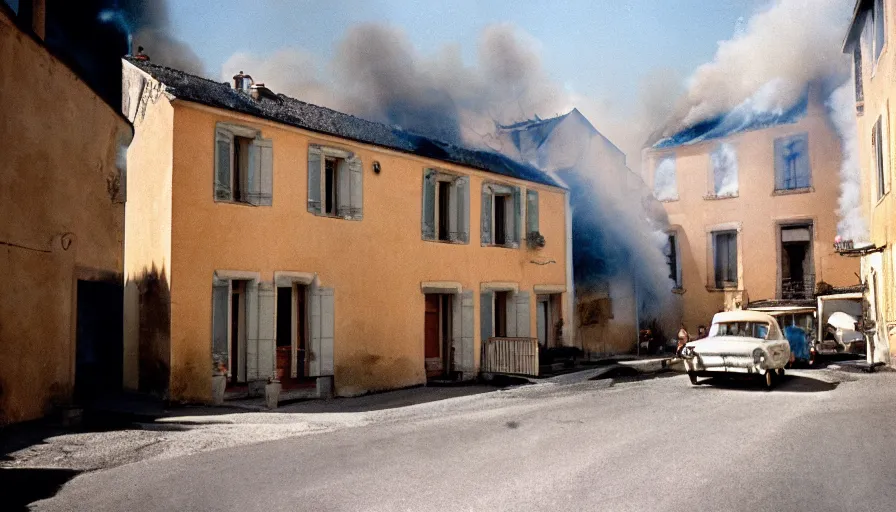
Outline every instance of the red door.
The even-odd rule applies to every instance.
[[[440,331],[440,296],[435,294],[427,294],[425,297],[425,360],[427,376],[435,376],[441,373],[442,369],[441,354]]]

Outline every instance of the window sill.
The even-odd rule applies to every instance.
[[[430,242],[435,243],[449,245],[466,245],[470,242],[468,242],[457,240],[445,240],[429,238],[423,238],[422,240],[426,242]]]
[[[656,199],[660,202],[663,203],[672,203],[677,202],[681,199],[678,197],[674,198],[664,199]]]
[[[247,201],[231,200],[215,199],[214,202],[218,204],[228,204],[244,206],[255,207],[260,206],[251,203]]]
[[[739,192],[734,194],[718,195],[712,194],[708,194],[703,196],[703,200],[716,200],[733,199],[739,197]]]
[[[875,204],[874,207],[876,208],[882,204],[884,200],[888,197],[889,193],[889,189],[877,199]]]
[[[709,292],[738,292],[742,291],[738,286],[724,287],[706,286],[706,290]]]
[[[782,196],[800,194],[814,193],[815,191],[814,187],[810,186],[810,187],[797,188],[791,189],[775,189],[772,194],[772,196]]]
[[[672,289],[672,292],[673,294],[682,295],[686,293],[686,291],[684,288],[680,287],[676,287]]]
[[[504,245],[490,244],[482,244],[482,247],[498,248],[511,249],[518,249],[521,247],[517,244],[508,244]]]
[[[351,221],[356,220],[361,220],[360,218],[356,218],[352,216],[342,216],[336,215],[320,214],[312,213],[316,217],[332,219]]]

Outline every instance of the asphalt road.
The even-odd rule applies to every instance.
[[[896,373],[858,374],[815,371],[787,377],[778,390],[766,392],[759,387],[722,383],[692,387],[684,376],[626,383],[589,382],[565,386],[531,386],[431,404],[370,425],[157,461],[138,463],[75,477],[54,498],[37,503],[35,510],[136,511],[463,511],[467,510],[748,511],[896,511]]]

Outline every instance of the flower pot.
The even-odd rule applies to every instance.
[[[265,394],[266,404],[269,409],[276,409],[278,405],[279,401],[279,396],[283,387],[279,381],[269,382],[265,387]]]
[[[212,398],[213,404],[218,405],[223,404],[224,400],[226,385],[226,375],[212,375]]]

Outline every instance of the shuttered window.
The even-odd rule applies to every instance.
[[[523,209],[521,191],[519,187],[497,184],[484,184],[482,192],[481,231],[481,244],[484,246],[488,245],[512,248],[519,248],[522,236],[522,213]]]
[[[215,151],[213,188],[215,201],[243,203],[258,206],[271,206],[273,193],[273,145],[271,139],[262,139],[260,131],[250,128],[219,122],[216,127],[215,140]]]
[[[528,233],[537,233],[540,231],[539,224],[539,198],[538,191],[529,189],[526,193],[527,197],[527,208],[526,212],[527,216]]]
[[[808,133],[803,133],[795,135],[776,139],[774,143],[775,157],[776,190],[781,191],[805,189],[811,187],[811,176],[808,147]]]
[[[308,196],[307,205],[308,211],[316,215],[342,218],[348,220],[361,220],[363,216],[363,165],[359,156],[343,150],[310,144],[308,152]]]
[[[737,242],[737,231],[725,231],[713,233],[714,266],[715,270],[715,288],[730,288],[738,286]]]
[[[461,176],[432,169],[423,169],[421,233],[424,240],[438,241],[465,244],[469,242],[469,177]]]

